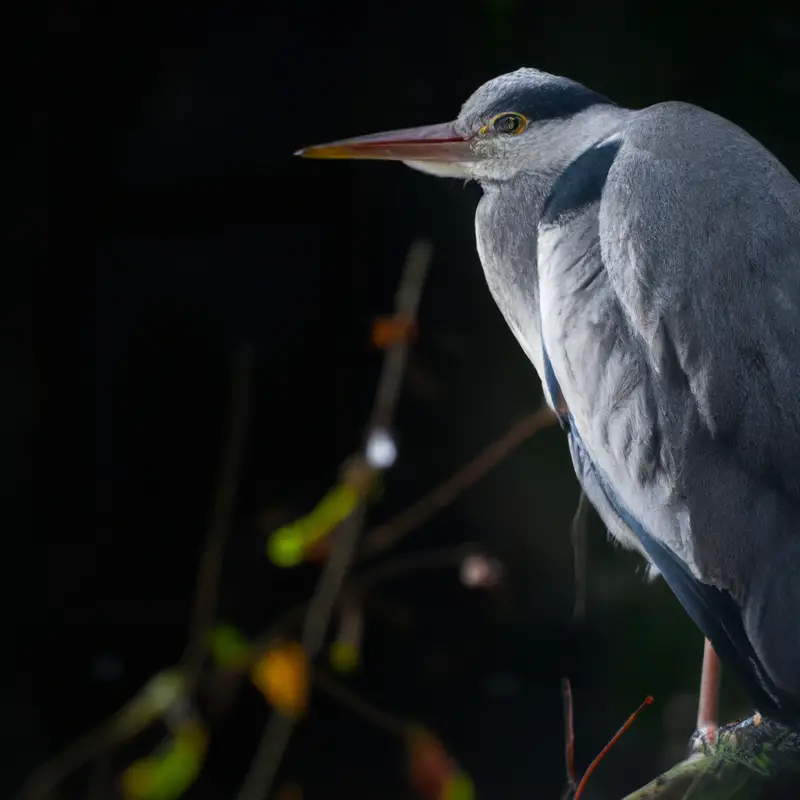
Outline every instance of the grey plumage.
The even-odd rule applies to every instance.
[[[705,110],[681,103],[662,103],[640,111],[627,110],[573,82],[528,68],[489,81],[468,100],[454,124],[449,154],[438,167],[433,148],[400,147],[388,156],[435,173],[475,178],[485,191],[476,212],[477,247],[490,290],[515,336],[540,375],[546,397],[555,408],[559,391],[569,410],[565,418],[577,476],[615,539],[643,553],[663,574],[688,612],[744,681],[762,712],[800,723],[800,185],[767,150],[737,126]],[[504,112],[523,114],[527,125],[515,136],[491,132],[491,118]],[[469,145],[457,152],[456,138]]]

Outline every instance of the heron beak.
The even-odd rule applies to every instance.
[[[387,160],[407,162],[436,162],[443,164],[473,161],[477,158],[472,151],[471,140],[457,133],[453,123],[446,123],[385,132],[313,146],[296,151],[295,155],[315,159],[354,159]]]

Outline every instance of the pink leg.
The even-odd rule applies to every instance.
[[[710,641],[705,639],[698,708],[697,727],[696,736],[713,746],[716,742],[719,725],[719,695],[721,672],[721,665],[718,657]]]

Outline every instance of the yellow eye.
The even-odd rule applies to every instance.
[[[511,112],[499,114],[492,119],[490,123],[490,127],[494,132],[509,135],[517,135],[523,132],[527,126],[528,122],[527,118],[522,114]]]

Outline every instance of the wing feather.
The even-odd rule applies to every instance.
[[[539,228],[539,293],[543,347],[568,408],[582,455],[575,468],[610,530],[623,539],[633,530],[646,551],[695,620],[739,668],[762,704],[800,715],[800,455],[800,186],[770,153],[733,124],[692,106],[665,104],[642,112],[621,137],[600,193],[591,174],[583,183],[584,195],[575,187],[586,170],[575,170],[553,188],[564,203],[549,202]]]

